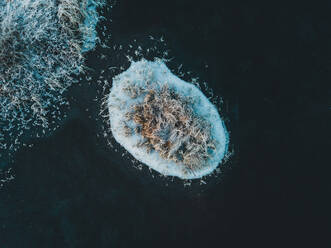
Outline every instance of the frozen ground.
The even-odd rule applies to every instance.
[[[142,60],[138,62],[132,62],[130,68],[114,78],[112,88],[107,100],[109,112],[109,119],[112,133],[117,142],[120,144],[138,160],[162,174],[168,176],[176,176],[183,179],[191,179],[200,178],[213,172],[222,161],[227,151],[229,139],[229,136],[224,124],[216,108],[198,88],[192,84],[182,80],[173,74],[162,61],[158,60],[153,62]],[[127,127],[134,131],[137,126],[135,122],[128,120],[125,114],[131,110],[134,105],[143,103],[145,95],[143,94],[135,98],[129,96],[126,89],[130,86],[134,86],[143,89],[159,89],[166,85],[180,95],[193,99],[191,106],[195,114],[209,123],[211,128],[210,131],[215,144],[215,148],[210,156],[202,167],[197,170],[191,171],[186,170],[186,166],[182,163],[163,158],[154,150],[148,152],[146,148],[140,145],[143,141],[142,136],[136,133],[132,135],[127,135]]]

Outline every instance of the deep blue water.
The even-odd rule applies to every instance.
[[[114,49],[99,48],[87,56],[87,64],[94,70],[89,73],[93,79],[90,85],[82,76],[82,81],[67,92],[71,105],[61,127],[47,138],[32,140],[33,148],[23,148],[14,156],[13,173],[16,179],[0,190],[0,248],[41,247],[227,247],[231,245],[243,247],[261,243],[265,247],[280,245],[284,246],[323,242],[330,229],[330,190],[328,162],[326,155],[330,147],[331,51],[331,4],[326,2],[282,4],[277,1],[262,3],[242,1],[194,1],[184,0],[156,1],[143,0],[137,1],[119,0],[110,13],[106,12],[106,24],[111,37],[107,44],[113,46],[134,44],[147,48],[155,45],[157,50],[143,55],[151,58],[169,49],[169,57],[175,58],[167,65],[174,70],[182,63],[184,71],[191,71],[223,98],[222,113],[231,132],[231,145],[235,152],[220,177],[208,179],[206,186],[194,181],[192,187],[184,187],[181,181],[161,178],[145,168],[141,171],[134,169],[128,155],[122,157],[123,149],[115,145],[114,149],[107,146],[107,140],[102,137],[104,124],[99,115],[103,83],[96,83],[102,70],[108,67],[128,67],[125,55],[135,53]],[[166,45],[150,40],[148,36],[165,37]],[[104,78],[108,79],[120,71],[105,72]],[[104,59],[99,58],[101,54],[109,55]]]

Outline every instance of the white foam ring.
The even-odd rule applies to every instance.
[[[222,161],[228,149],[229,136],[225,126],[216,108],[198,88],[192,84],[182,80],[172,73],[160,59],[153,62],[142,60],[137,62],[132,62],[131,66],[127,70],[113,78],[113,84],[108,99],[109,118],[112,133],[116,141],[121,145],[138,160],[153,169],[166,176],[175,176],[184,179],[191,179],[200,178],[209,174],[215,170]],[[184,164],[173,162],[175,161],[163,159],[155,150],[148,153],[145,147],[136,145],[144,139],[140,134],[136,134],[128,136],[125,135],[124,124],[134,129],[136,125],[132,120],[125,119],[125,114],[129,111],[131,106],[142,103],[145,97],[141,95],[134,99],[130,98],[123,89],[129,86],[136,86],[144,88],[154,87],[162,87],[165,83],[179,95],[194,97],[192,108],[197,115],[211,123],[211,135],[215,142],[216,148],[204,166],[200,170],[189,171],[185,170]]]

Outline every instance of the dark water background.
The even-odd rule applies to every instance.
[[[108,30],[112,35],[107,45],[128,45],[136,39],[138,45],[149,47],[152,43],[147,36],[164,36],[167,45],[159,50],[168,49],[174,60],[167,65],[174,70],[179,64],[207,82],[215,94],[223,97],[222,111],[231,134],[232,146],[235,152],[222,176],[210,178],[206,186],[194,181],[192,187],[184,187],[180,181],[161,178],[145,168],[141,171],[134,169],[128,156],[122,157],[123,148],[116,152],[106,145],[106,139],[102,137],[104,124],[99,115],[103,84],[95,82],[102,70],[110,66],[129,66],[124,53],[117,50],[99,48],[88,56],[88,64],[92,69],[93,82],[88,84],[84,78],[79,86],[73,86],[67,93],[72,105],[61,128],[48,138],[33,140],[33,148],[23,148],[15,157],[15,162],[12,166],[16,179],[0,190],[0,248],[65,247],[226,247],[232,246],[249,247],[256,243],[267,247],[305,244],[325,242],[330,231],[330,187],[327,155],[330,148],[331,68],[331,3],[326,1],[293,4],[274,1],[260,4],[254,1],[206,1],[173,0],[167,1],[135,0],[119,0],[111,12],[106,12]],[[107,72],[104,78],[112,78],[112,74]],[[109,55],[106,59],[100,59],[101,54]]]

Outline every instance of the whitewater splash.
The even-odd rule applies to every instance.
[[[228,150],[229,136],[224,124],[216,108],[197,87],[180,79],[171,72],[160,59],[153,62],[142,60],[138,62],[132,62],[130,68],[113,79],[113,85],[107,100],[107,106],[109,110],[109,120],[112,133],[116,141],[120,144],[138,160],[155,170],[164,175],[188,179],[200,178],[213,172],[222,161]]]
[[[40,126],[46,129],[49,125],[49,120],[58,117],[59,106],[67,103],[61,94],[77,79],[73,77],[84,70],[84,53],[94,48],[97,41],[96,27],[99,17],[96,9],[103,4],[103,0],[0,0],[0,124],[1,128],[0,137],[0,149],[6,149],[14,147],[14,143],[18,143],[17,139],[25,130],[30,129],[34,126]]]

